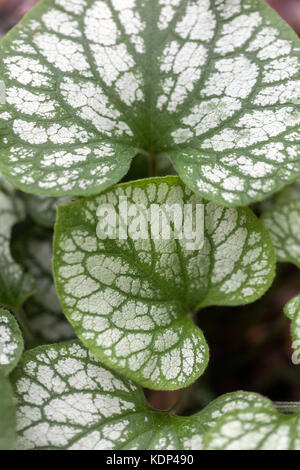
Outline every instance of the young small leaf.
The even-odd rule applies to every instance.
[[[15,403],[11,386],[8,380],[4,375],[2,370],[0,370],[0,450],[13,450],[15,445],[16,435],[16,416]]]
[[[204,201],[185,187],[177,177],[148,179],[120,185],[96,197],[82,199],[66,206],[59,206],[54,241],[54,274],[57,290],[64,312],[82,341],[93,353],[107,364],[147,387],[157,389],[174,389],[189,385],[201,375],[208,361],[208,349],[202,333],[188,315],[203,306],[216,305],[237,305],[254,301],[266,291],[273,279],[275,259],[271,242],[266,230],[249,209],[229,209]],[[204,237],[203,247],[189,249],[186,238],[177,239],[174,230],[166,234],[170,239],[155,238],[152,228],[159,223],[159,214],[150,215],[152,207],[174,207],[177,215],[187,207],[192,207],[194,217],[198,206],[203,207]],[[128,213],[133,215],[137,208],[144,209],[144,215],[128,217],[128,239],[103,239],[98,229],[105,219],[98,214],[99,209],[109,206],[114,211],[122,208],[118,203],[125,198],[128,205]],[[145,222],[143,239],[139,239],[141,227],[137,227],[136,222],[141,225]],[[120,228],[125,222],[126,214],[120,211]],[[201,236],[201,226],[197,227],[197,234]],[[114,221],[114,214],[110,214],[109,219]]]
[[[44,0],[2,40],[0,73],[6,85],[6,103],[0,115],[2,134],[0,169],[13,184],[27,192],[54,195],[95,194],[120,180],[128,171],[133,155],[146,152],[153,161],[164,152],[170,156],[176,169],[187,185],[204,197],[228,205],[240,205],[264,198],[291,182],[300,174],[299,147],[300,138],[299,85],[299,40],[286,23],[262,0],[145,0]]]
[[[289,319],[290,318],[292,320],[296,319],[297,316],[300,315],[300,295],[298,295],[290,300],[286,305],[285,308],[285,313]],[[299,332],[299,340],[300,338],[300,330]]]
[[[263,223],[269,231],[276,250],[277,258],[279,262],[289,262],[294,264],[300,268],[300,198],[295,198],[274,206],[272,209],[263,213],[262,218]]]
[[[22,354],[24,346],[23,338],[17,322],[11,313],[5,310],[0,309],[0,371],[7,375],[14,369],[18,362]]]
[[[222,396],[200,413],[190,417],[180,417],[164,412],[155,411],[147,405],[142,389],[127,379],[108,369],[87,350],[77,342],[63,344],[43,346],[25,353],[13,376],[14,387],[18,402],[17,422],[18,426],[17,449],[62,449],[85,450],[140,449],[180,449],[193,450],[202,449],[203,434],[215,423],[216,418],[235,409],[243,409],[248,407],[269,406],[269,401],[255,394],[238,392]]]
[[[250,407],[241,411],[238,410],[228,413],[218,420],[216,426],[204,436],[204,448],[207,450],[300,450],[300,414],[291,415],[281,414],[272,409],[263,407],[255,409]]]
[[[18,309],[23,304],[26,299],[32,295],[35,287],[33,278],[29,275],[24,273],[20,266],[13,260],[10,250],[10,246],[11,232],[14,225],[25,217],[25,211],[24,206],[14,191],[8,192],[0,191],[0,276],[0,306],[10,307],[14,309]]]

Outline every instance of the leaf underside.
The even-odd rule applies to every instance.
[[[27,352],[12,377],[15,393],[18,401],[17,418],[18,436],[17,449],[68,449],[77,450],[150,449],[178,449],[195,450],[202,449],[204,433],[216,424],[216,420],[231,411],[262,407],[268,408],[272,406],[268,400],[253,393],[237,392],[222,396],[213,402],[201,412],[190,417],[180,417],[151,409],[147,404],[142,389],[129,380],[108,369],[96,359],[83,347],[77,341],[63,344],[43,346]]]
[[[227,205],[243,205],[266,197],[296,179],[300,172],[299,147],[300,137],[299,40],[284,21],[261,0],[111,0],[44,0],[2,41],[0,73],[6,85],[6,103],[0,111],[1,147],[0,169],[15,186],[28,192],[52,195],[90,195],[105,189],[120,180],[127,173],[133,155],[142,152],[157,160],[162,152],[170,157],[178,173],[187,185],[205,198]]]
[[[208,349],[202,333],[188,315],[201,307],[213,305],[237,305],[252,302],[262,295],[273,281],[275,260],[272,245],[266,230],[249,209],[226,208],[202,200],[182,184],[178,177],[148,179],[120,185],[98,196],[80,200],[68,205],[59,207],[54,242],[54,276],[57,290],[64,312],[74,328],[77,335],[90,350],[107,364],[147,387],[157,389],[174,389],[189,385],[201,375],[207,365]],[[180,241],[170,232],[170,239],[154,238],[151,229],[159,220],[150,218],[145,227],[146,235],[145,239],[135,239],[140,230],[134,224],[139,217],[128,217],[128,240],[99,239],[98,224],[104,220],[97,216],[98,208],[111,203],[116,210],[122,197],[127,197],[128,215],[134,207],[143,205],[147,210],[155,204],[177,206],[177,210],[190,203],[195,215],[197,204],[203,204],[204,216],[204,246],[190,250],[184,236]],[[122,212],[119,223],[121,227],[125,217]]]

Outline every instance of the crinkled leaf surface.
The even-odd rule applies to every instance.
[[[15,403],[11,386],[8,379],[5,376],[2,370],[0,370],[0,450],[10,450],[14,449],[16,436],[16,416]]]
[[[204,438],[204,448],[207,450],[300,450],[300,414],[291,415],[281,414],[272,409],[263,407],[255,409],[249,407],[248,409],[240,410],[236,410],[225,415],[218,420],[215,427],[206,434]]]
[[[148,179],[120,185],[98,196],[80,200],[68,205],[59,207],[54,244],[54,273],[57,290],[64,312],[74,327],[77,335],[91,350],[107,364],[147,387],[161,389],[174,389],[189,385],[202,373],[206,366],[208,358],[207,346],[201,331],[193,322],[189,314],[204,306],[245,304],[259,298],[269,286],[274,276],[274,256],[272,244],[266,230],[249,209],[226,208],[204,201],[181,183],[178,177]],[[173,237],[171,232],[169,240],[154,239],[151,232],[155,220],[150,218],[145,227],[147,239],[137,239],[140,228],[135,224],[137,217],[128,217],[128,240],[100,239],[98,233],[98,208],[108,204],[117,207],[121,197],[127,197],[128,215],[136,207],[143,205],[148,210],[154,204],[175,206],[180,208],[189,203],[195,212],[197,205],[203,203],[205,232],[203,248],[190,250],[184,238],[180,240]],[[120,226],[125,221],[121,213]]]
[[[263,223],[269,231],[276,251],[278,261],[283,262],[291,262],[300,268],[300,198],[295,198],[274,206],[271,210],[265,212],[262,216],[262,221]]]
[[[261,0],[86,0],[43,0],[2,42],[0,72],[6,84],[6,104],[0,114],[2,134],[0,169],[13,184],[27,192],[55,195],[73,194],[94,194],[120,180],[128,170],[132,157],[141,150],[155,159],[162,153],[168,153],[184,182],[204,197],[229,205],[240,205],[264,198],[295,179],[300,172],[299,147],[300,136],[299,87],[299,39],[275,12]]]
[[[22,354],[24,346],[23,338],[19,327],[17,322],[11,313],[5,310],[0,309],[0,371],[7,375],[14,369],[18,362]]]
[[[129,380],[108,369],[88,351],[77,342],[63,344],[43,346],[25,353],[20,364],[13,375],[14,387],[18,403],[17,414],[18,436],[17,449],[68,449],[79,450],[144,449],[202,449],[203,433],[215,424],[217,418],[235,409],[243,409],[248,407],[269,406],[269,401],[255,394],[240,392],[229,394],[219,398],[200,413],[190,417],[180,417],[151,409],[147,404],[141,389]]]
[[[34,281],[32,277],[24,272],[20,266],[15,262],[11,254],[10,248],[11,232],[14,225],[25,217],[25,211],[24,206],[14,191],[6,192],[0,190],[0,305],[15,308],[19,308],[24,302],[34,291]]]

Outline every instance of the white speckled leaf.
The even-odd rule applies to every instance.
[[[298,364],[300,360],[300,294],[292,299],[284,306],[284,311],[287,317],[291,319],[291,331],[293,343],[292,345],[294,349],[294,354],[293,358],[295,363]]]
[[[291,415],[281,414],[272,409],[264,407],[253,409],[253,406],[243,410],[236,410],[225,415],[218,420],[215,427],[204,436],[204,448],[207,450],[300,450],[300,414]]]
[[[14,369],[18,362],[22,354],[24,346],[23,338],[19,327],[17,322],[11,313],[5,310],[0,309],[0,371],[7,375]]]
[[[274,245],[278,261],[281,262],[289,262],[295,264],[300,270],[300,198],[296,196],[297,188],[291,188],[289,192],[276,202],[272,208],[264,212],[262,216],[262,222],[269,231]],[[288,302],[284,309],[285,313],[292,321],[291,326],[291,330],[293,341],[293,346],[295,350],[295,356],[299,355],[300,335],[300,294]],[[299,358],[295,357],[296,361]]]
[[[277,258],[279,262],[289,262],[294,264],[300,268],[300,198],[295,198],[276,205],[270,210],[262,214],[262,221],[266,228],[268,229],[275,247]]]
[[[105,363],[145,386],[156,389],[174,389],[189,385],[204,372],[208,358],[207,346],[202,333],[188,315],[203,306],[244,304],[256,300],[266,291],[273,279],[275,259],[271,242],[266,230],[249,209],[226,208],[204,201],[185,187],[178,177],[148,179],[120,185],[96,197],[80,200],[66,206],[59,206],[54,245],[54,274],[58,295],[66,315],[74,327],[79,338]],[[166,206],[190,204],[195,212],[196,204],[203,204],[205,232],[203,248],[188,250],[185,239],[175,239],[172,232],[169,240],[155,239],[151,233],[155,220],[145,226],[146,239],[137,239],[140,228],[135,226],[136,218],[128,218],[128,240],[100,239],[98,235],[98,208],[111,203],[117,208],[119,199],[125,196],[127,200],[129,215],[134,206],[143,204],[148,210],[152,204]]]
[[[2,370],[0,370],[0,450],[13,450],[15,445],[16,435],[16,408],[14,399],[13,394],[12,388],[8,379],[4,374]]]
[[[285,313],[289,319],[290,318],[292,320],[296,319],[297,316],[300,316],[300,293],[299,295],[293,298],[286,304],[285,309]],[[300,330],[298,334],[300,340]]]
[[[236,392],[219,398],[203,411],[190,417],[180,417],[164,412],[155,411],[147,405],[142,389],[129,380],[108,369],[88,351],[77,342],[45,346],[26,352],[12,377],[17,400],[18,449],[57,449],[90,450],[135,449],[177,449],[195,450],[202,449],[203,434],[215,423],[215,419],[235,409],[243,409],[250,406],[269,406],[269,401],[252,393]]]
[[[4,306],[18,309],[24,302],[34,291],[34,281],[30,275],[24,273],[20,266],[13,260],[10,250],[10,246],[11,232],[14,225],[22,220],[25,216],[25,211],[24,206],[14,191],[6,192],[0,190],[0,306]]]
[[[141,151],[156,159],[162,153],[168,154],[185,183],[202,196],[227,205],[239,205],[262,199],[294,180],[300,173],[299,146],[300,136],[299,40],[286,23],[261,0],[71,0],[44,0],[2,41],[0,71],[6,85],[6,104],[0,114],[2,134],[0,169],[13,184],[27,192],[52,195],[79,194],[92,195],[120,180],[128,170],[132,157]]]

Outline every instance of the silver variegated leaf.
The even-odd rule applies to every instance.
[[[188,186],[204,197],[228,205],[241,205],[265,198],[295,179],[300,174],[299,147],[300,136],[299,39],[263,0],[44,0],[2,41],[0,71],[6,86],[6,103],[0,113],[0,126],[2,130],[0,169],[14,185],[28,192],[52,195],[92,195],[120,180],[127,172],[134,154],[143,153],[155,162],[163,152],[169,156],[179,174]]]
[[[11,313],[6,310],[0,309],[0,370],[4,375],[8,375],[16,366],[22,354],[24,346],[23,338],[20,329],[16,320]]]
[[[108,369],[76,341],[64,344],[43,346],[27,352],[13,375],[13,380],[17,401],[18,449],[68,449],[72,450],[155,449],[159,450],[172,449],[198,450],[203,448],[203,434],[216,424],[216,419],[233,410],[242,410],[250,406],[254,409],[260,406],[270,407],[270,401],[255,394],[243,392],[232,393],[219,398],[201,412],[190,417],[180,417],[170,413],[156,411],[147,405],[142,389],[129,380]]]
[[[275,247],[277,258],[279,262],[289,262],[294,264],[300,268],[300,198],[292,198],[274,206],[272,209],[263,213],[262,217],[262,221],[268,230],[270,234]]]
[[[299,436],[300,430],[300,414],[291,415],[278,413],[275,409],[263,407],[255,409],[250,407],[243,410],[236,410],[223,416],[217,423],[215,427],[205,435],[204,442],[204,448],[207,450],[300,450],[300,440]]]
[[[35,287],[33,278],[28,274],[24,272],[20,265],[16,263],[12,256],[10,248],[12,230],[15,225],[24,219],[26,215],[23,203],[15,192],[5,181],[1,179],[2,185],[0,185],[0,199],[0,306],[10,307],[17,310],[23,304],[26,299],[32,295]]]
[[[54,239],[54,274],[58,295],[65,314],[74,327],[76,334],[93,353],[107,364],[147,387],[158,389],[174,389],[189,385],[199,377],[205,369],[208,358],[208,348],[201,331],[193,322],[189,314],[209,305],[237,305],[252,302],[262,295],[273,281],[275,259],[270,238],[263,226],[249,209],[225,208],[203,200],[182,184],[178,177],[148,179],[119,185],[97,197],[82,199],[69,205],[59,207]],[[158,212],[151,212],[155,207],[164,211],[169,207],[177,215],[192,207],[192,218],[197,226],[195,231],[184,232],[181,239],[175,235],[175,229],[167,233],[153,234],[153,227],[162,224],[165,230],[168,225]],[[108,207],[113,211],[107,215],[110,223],[116,220],[122,230],[126,220],[126,240],[110,235],[104,239],[99,228],[106,223],[107,216],[99,212]],[[193,235],[203,240],[203,245],[191,244]],[[127,208],[124,213],[121,204],[126,199]],[[197,207],[202,209],[197,225]]]

